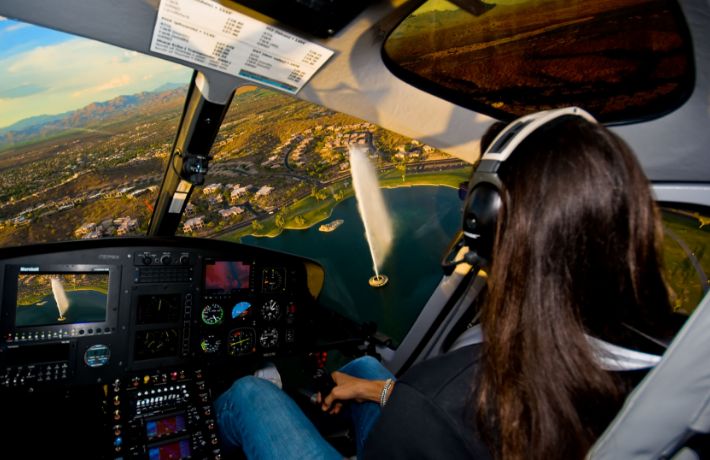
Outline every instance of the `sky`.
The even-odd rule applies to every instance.
[[[0,128],[4,127],[31,116],[56,114],[81,108],[93,102],[108,100],[117,96],[152,90],[166,83],[189,83],[192,72],[189,68],[131,51],[44,28],[0,17]]]

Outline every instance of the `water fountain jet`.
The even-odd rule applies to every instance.
[[[393,230],[391,221],[380,189],[376,171],[367,156],[368,150],[360,146],[350,145],[350,157],[351,173],[359,213],[363,221],[367,240],[373,262],[373,268],[375,275],[368,280],[371,287],[381,287],[388,283],[388,277],[379,272],[382,265],[390,250],[393,238]]]
[[[69,307],[69,301],[63,285],[61,281],[58,277],[51,277],[50,280],[51,287],[55,301],[59,314],[58,321],[62,321],[66,320],[65,314]]]

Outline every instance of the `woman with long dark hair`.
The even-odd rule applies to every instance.
[[[372,358],[358,359],[332,375],[337,386],[322,401],[323,410],[338,412],[343,401],[354,400],[350,407],[358,438],[358,456],[368,458],[442,458],[555,459],[582,458],[620,408],[626,395],[659,356],[637,351],[654,345],[652,337],[666,337],[671,308],[660,267],[659,247],[661,238],[659,219],[649,184],[631,151],[622,140],[590,118],[573,114],[556,115],[523,138],[510,157],[494,166],[484,158],[478,170],[489,168],[485,174],[495,174],[497,201],[490,253],[478,260],[490,260],[487,294],[479,316],[485,340],[416,365],[394,383],[390,374]],[[341,455],[326,443],[289,398],[259,379],[245,378],[217,400],[218,422],[227,445],[241,446],[249,457],[298,457],[337,458]],[[268,393],[279,399],[249,422],[249,401]],[[525,124],[511,125],[495,139],[492,149],[505,146]],[[278,434],[264,427],[286,421],[290,424]],[[473,242],[482,235],[472,234]]]
[[[576,116],[553,121],[525,140],[499,173],[504,186],[486,302],[482,309],[481,324],[486,339],[482,345],[479,381],[477,387],[478,420],[488,444],[500,458],[581,458],[619,409],[630,384],[621,373],[610,373],[599,366],[598,353],[589,337],[636,349],[642,339],[637,331],[665,336],[670,307],[666,287],[660,271],[660,222],[649,184],[633,154],[623,141],[603,127]]]

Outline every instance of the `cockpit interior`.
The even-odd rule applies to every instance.
[[[665,274],[680,327],[710,291],[710,3],[700,0],[577,1],[377,0],[352,2],[336,0],[94,0],[2,0],[0,8],[0,114],[0,411],[6,417],[0,435],[0,456],[9,458],[174,459],[243,458],[223,451],[213,403],[238,378],[274,364],[283,378],[282,385],[322,434],[346,459],[356,455],[352,429],[344,419],[326,415],[312,401],[331,384],[322,376],[358,356],[374,356],[396,376],[427,358],[443,355],[477,334],[478,306],[485,294],[487,275],[467,259],[461,211],[473,165],[479,161],[481,137],[493,121],[510,121],[526,113],[574,105],[584,108],[631,145],[649,179],[662,214]]]

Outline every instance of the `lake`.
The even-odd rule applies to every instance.
[[[57,320],[59,315],[56,302],[52,294],[31,305],[18,307],[16,315],[16,327],[51,325],[80,323],[89,322],[100,322],[106,320],[107,295],[102,292],[91,290],[79,290],[77,291],[66,291],[69,302],[69,308],[65,314],[66,319],[62,321]]]
[[[444,251],[460,226],[462,202],[458,198],[456,189],[440,186],[417,186],[388,189],[381,189],[394,225],[394,240],[392,248],[380,271],[389,277],[389,283],[383,288],[371,288],[367,281],[374,273],[362,221],[358,213],[355,198],[349,198],[336,205],[330,218],[306,230],[286,230],[276,238],[243,237],[241,243],[287,252],[314,259],[323,265],[326,275],[324,288],[319,299],[320,303],[358,322],[375,321],[380,331],[399,343],[407,332],[443,276],[439,263]],[[343,219],[344,223],[330,233],[318,231],[320,225],[337,219]]]

